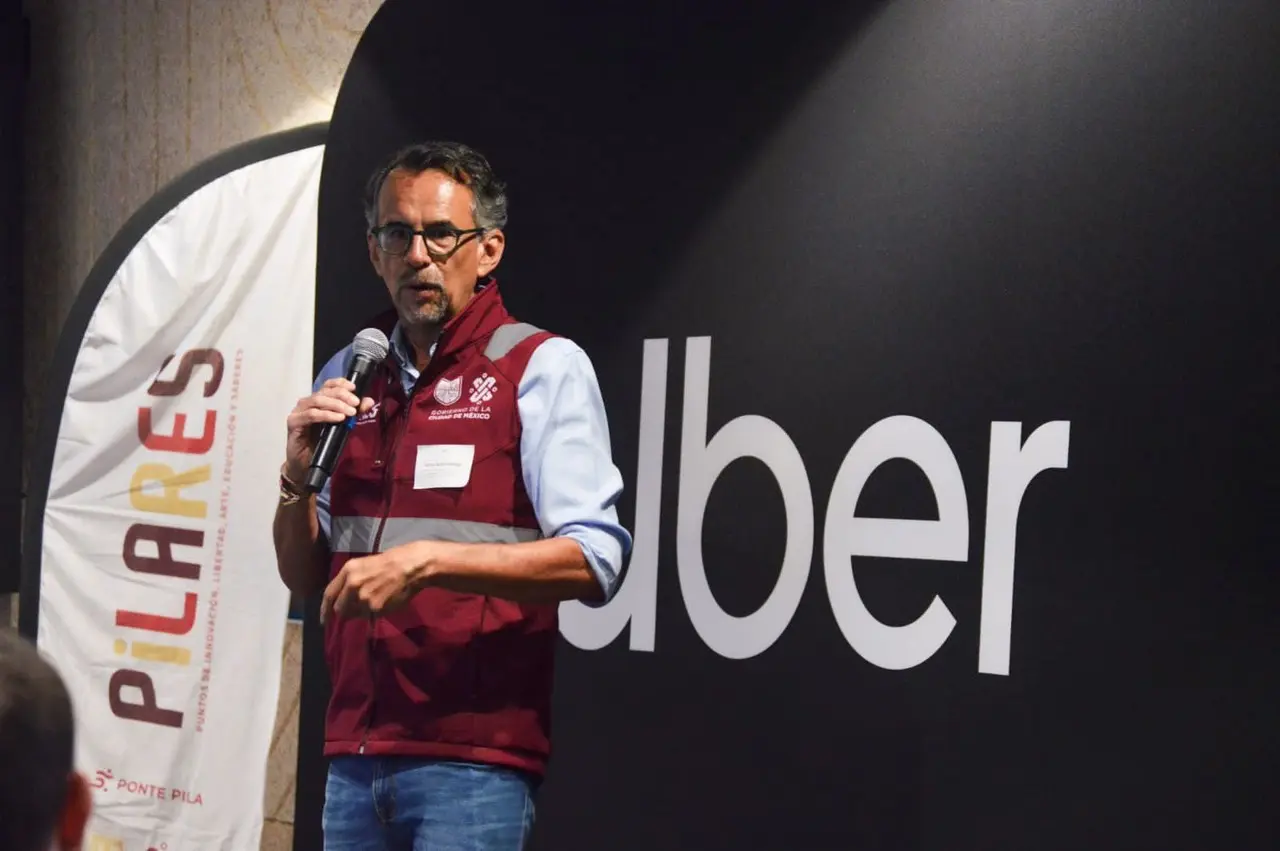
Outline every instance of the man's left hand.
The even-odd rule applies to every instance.
[[[320,618],[322,624],[331,616],[352,617],[384,614],[403,607],[422,587],[420,579],[423,557],[418,547],[408,543],[381,553],[350,559],[327,586],[321,603]]]

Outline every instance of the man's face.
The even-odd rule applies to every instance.
[[[474,295],[478,279],[490,274],[500,261],[504,243],[501,230],[461,235],[451,253],[433,256],[423,236],[414,236],[403,254],[384,251],[372,234],[368,236],[368,247],[372,264],[387,286],[400,319],[407,331],[436,328],[461,311]],[[396,168],[386,177],[379,196],[378,216],[375,226],[402,225],[411,230],[432,230],[433,226],[445,226],[465,231],[476,227],[472,211],[473,195],[472,190],[439,171],[429,170],[414,174]]]

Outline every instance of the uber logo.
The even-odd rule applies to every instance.
[[[709,336],[687,339],[678,490],[676,558],[682,597],[695,630],[708,647],[727,659],[745,659],[766,651],[790,624],[808,579],[815,538],[813,499],[804,462],[785,429],[766,417],[748,414],[734,418],[708,439],[706,431],[711,349]],[[900,626],[884,625],[868,611],[859,593],[851,563],[852,556],[967,562],[969,557],[969,507],[961,471],[946,439],[928,423],[913,416],[895,415],[876,422],[854,440],[834,479],[822,531],[822,555],[827,593],[835,620],[852,649],[873,665],[894,671],[914,667],[929,659],[947,640],[957,621],[937,596],[913,622]],[[661,486],[668,354],[667,339],[644,340],[633,556],[623,585],[610,604],[594,608],[572,601],[561,606],[561,633],[576,647],[590,651],[609,645],[629,623],[631,650],[654,650]],[[732,616],[719,607],[707,583],[701,544],[704,511],[714,483],[730,462],[754,457],[770,468],[782,495],[787,525],[786,542],[777,581],[767,601],[749,616]],[[1023,441],[1021,422],[991,423],[978,659],[979,673],[1008,675],[1010,651],[1017,522],[1022,498],[1030,482],[1044,470],[1067,468],[1070,423],[1062,420],[1042,424]],[[854,509],[863,487],[877,468],[891,459],[909,459],[926,475],[938,503],[938,520],[855,516]]]

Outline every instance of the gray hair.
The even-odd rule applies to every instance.
[[[408,146],[398,151],[383,165],[372,174],[365,188],[364,208],[367,225],[370,229],[376,226],[380,191],[388,175],[397,168],[416,174],[433,169],[441,171],[457,182],[470,188],[473,194],[472,212],[477,226],[489,230],[505,228],[508,214],[508,201],[505,185],[498,180],[486,158],[475,150],[461,143],[445,141],[429,141]]]

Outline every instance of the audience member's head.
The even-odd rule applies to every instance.
[[[0,628],[0,847],[8,851],[68,851],[81,848],[91,805],[90,793],[84,778],[74,770],[74,736],[73,713],[69,695],[58,673],[39,654],[34,646],[9,628]]]

